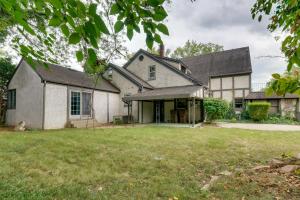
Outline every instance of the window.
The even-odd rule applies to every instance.
[[[16,90],[14,89],[12,90],[8,90],[8,93],[7,106],[8,109],[16,109]]]
[[[184,73],[186,73],[186,68],[183,66],[181,66],[181,71]]]
[[[243,99],[241,98],[236,98],[235,101],[235,107],[236,109],[240,109],[243,108]]]
[[[175,108],[178,109],[187,109],[187,107],[188,103],[186,99],[176,99],[175,102]]]
[[[142,55],[140,55],[139,58],[140,61],[143,61],[144,60],[144,56]]]
[[[149,66],[149,80],[155,80],[156,78],[156,68],[153,64],[152,66]]]
[[[82,95],[82,115],[89,116],[91,116],[91,109],[92,105],[91,98],[91,93],[89,93],[83,92]]]
[[[81,104],[80,97],[80,92],[71,92],[71,115],[80,115]]]
[[[270,100],[267,102],[271,103],[270,112],[271,113],[278,113],[279,111],[279,100],[273,99],[275,100]]]

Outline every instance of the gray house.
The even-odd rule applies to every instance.
[[[249,48],[241,48],[182,59],[175,59],[164,57],[162,49],[160,55],[154,55],[141,49],[122,67],[111,64],[109,70],[97,85],[93,94],[94,83],[92,79],[82,72],[50,64],[48,70],[38,63],[34,68],[22,60],[8,86],[9,90],[7,120],[7,125],[14,125],[20,121],[25,121],[28,127],[48,129],[61,128],[71,125],[81,127],[86,123],[110,123],[115,118],[126,116],[133,122],[138,123],[180,123],[194,125],[204,120],[203,98],[209,96],[225,99],[234,103],[237,110],[243,106],[244,99],[249,93],[251,89],[251,75],[252,71]]]

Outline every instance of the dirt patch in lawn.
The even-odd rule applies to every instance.
[[[12,127],[4,126],[0,126],[0,133],[3,132],[13,131],[15,129]]]

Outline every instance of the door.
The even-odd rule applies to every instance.
[[[155,101],[154,104],[154,122],[157,123],[163,123],[164,121],[164,101]]]

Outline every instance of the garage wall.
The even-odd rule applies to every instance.
[[[45,117],[44,128],[47,129],[56,129],[63,128],[66,126],[67,122],[68,103],[67,98],[67,93],[68,91],[67,86],[47,83],[45,89]]]

